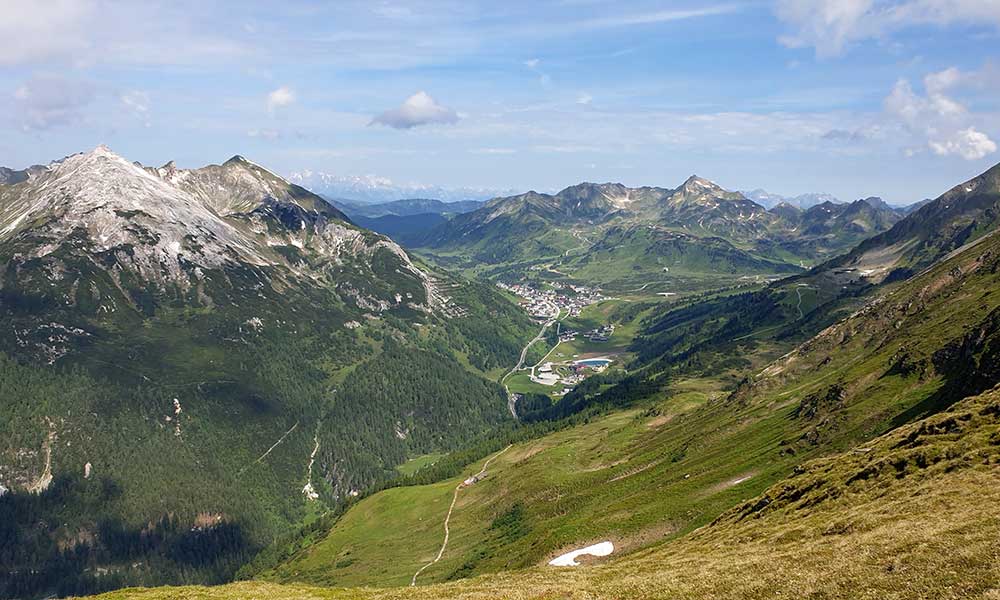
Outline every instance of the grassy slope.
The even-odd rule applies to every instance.
[[[850,452],[809,462],[753,500],[731,509],[714,522],[681,539],[670,541],[623,559],[588,568],[570,569],[534,568],[420,588],[368,589],[327,589],[249,582],[214,588],[170,588],[118,591],[104,598],[345,598],[590,598],[597,597],[722,599],[727,598],[996,598],[1000,588],[1000,550],[996,543],[1000,530],[1000,394],[994,391],[957,403],[951,410],[903,427]]]
[[[715,518],[720,513],[790,473],[804,459],[852,447],[894,427],[898,420],[919,417],[940,394],[950,366],[934,363],[940,351],[962,337],[962,332],[978,324],[1000,304],[994,258],[981,246],[958,256],[888,294],[883,301],[831,328],[776,363],[725,399],[718,395],[708,402],[705,392],[681,394],[681,385],[647,412],[627,411],[516,448],[496,461],[491,478],[464,492],[452,524],[453,540],[444,559],[421,575],[428,581],[534,565],[568,547],[610,537],[627,551],[662,537],[680,535]],[[351,565],[355,573],[317,570],[305,577],[294,574],[298,557],[272,576],[284,581],[300,579],[324,584],[378,584],[404,578],[403,565],[385,581],[365,573],[364,564]],[[491,522],[520,504],[522,526],[513,532],[487,529]],[[339,524],[329,539],[307,552],[311,560],[330,559],[343,549],[337,538]],[[416,525],[403,519],[392,530],[399,543],[394,554],[418,542],[400,531],[415,530]],[[916,368],[899,368],[901,348]],[[382,542],[373,534],[368,543]],[[383,516],[394,520],[394,510]]]

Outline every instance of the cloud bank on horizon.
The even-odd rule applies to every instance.
[[[217,162],[239,152],[286,174],[308,170],[342,176],[369,174],[431,186],[485,189],[555,189],[583,180],[618,181],[635,185],[675,185],[693,171],[734,189],[765,188],[784,195],[826,190],[846,199],[877,194],[900,204],[938,193],[950,182],[971,176],[1000,160],[1000,0],[793,0],[714,2],[634,0],[613,5],[589,2],[460,2],[440,0],[323,3],[310,0],[201,3],[190,1],[137,3],[118,0],[3,0],[0,33],[0,164],[15,167],[51,160],[105,141],[129,157],[158,164],[172,158],[189,165]]]

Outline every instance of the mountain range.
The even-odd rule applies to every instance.
[[[431,198],[446,202],[473,201],[482,201],[502,195],[509,195],[516,190],[476,187],[450,187],[416,184],[399,184],[388,178],[371,175],[363,176],[348,176],[331,174],[306,169],[290,173],[288,180],[303,186],[335,202],[339,200],[358,203],[378,204],[413,198]]]
[[[846,249],[868,236],[886,229],[901,217],[894,209],[874,198],[847,204],[821,203],[805,211],[786,203],[769,210],[740,193],[730,191],[694,175],[676,188],[643,187],[629,188],[620,184],[578,184],[552,195],[533,192],[489,201],[482,207],[438,225],[415,245],[426,249],[426,255],[451,266],[480,264],[497,265],[491,272],[500,273],[548,264],[583,281],[619,286],[665,278],[664,273],[697,277],[727,277],[794,272],[807,262],[816,262]],[[628,273],[627,281],[616,282],[613,275]]]
[[[384,203],[368,204],[338,200],[330,201],[334,205],[344,211],[354,222],[364,227],[386,235],[405,246],[409,246],[420,242],[428,231],[444,223],[453,216],[474,210],[482,206],[483,202],[470,200],[465,201],[445,202],[433,199],[404,199]]]
[[[830,194],[824,193],[806,193],[791,197],[769,192],[763,189],[758,188],[753,190],[741,192],[743,195],[766,208],[770,209],[780,204],[788,204],[801,209],[807,209],[813,206],[827,202],[835,204],[841,204],[838,198]]]
[[[996,588],[1000,351],[1000,165],[904,212],[873,196],[850,203],[763,204],[694,175],[675,188],[580,183],[553,194],[530,192],[471,205],[412,199],[374,207],[328,200],[241,156],[196,169],[135,164],[103,146],[41,166],[0,172],[0,598],[74,596],[110,591],[106,598],[630,597],[988,597]],[[533,322],[511,293],[565,303]],[[412,251],[363,224],[395,220]],[[535,376],[543,368],[565,381],[554,388]],[[225,586],[110,590],[194,583]],[[558,567],[589,549],[577,567]]]

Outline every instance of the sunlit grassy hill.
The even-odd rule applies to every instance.
[[[898,429],[838,455],[806,462],[790,475],[696,531],[610,563],[576,568],[537,567],[422,587],[336,589],[248,582],[213,588],[169,588],[117,591],[103,598],[188,598],[211,599],[250,598],[605,598],[692,598],[697,599],[748,598],[996,598],[1000,592],[1000,548],[997,544],[1000,525],[1000,392],[992,391],[957,403],[949,410]]]
[[[687,535],[794,473],[807,460],[865,446],[877,436],[991,387],[998,365],[1000,239],[992,235],[907,282],[887,288],[864,309],[830,327],[726,393],[721,383],[707,378],[672,381],[663,395],[570,429],[517,445],[495,459],[484,480],[459,492],[450,524],[450,541],[441,559],[420,574],[420,582],[442,582],[475,575],[536,567],[563,552],[606,539],[615,542],[617,556],[643,553],[665,541],[683,543]],[[429,486],[388,490],[355,505],[323,538],[292,553],[291,559],[258,572],[257,577],[284,583],[308,583],[334,586],[405,585],[420,566],[432,560],[440,548],[443,520],[454,490],[464,477],[479,470],[481,463],[468,466],[464,475]]]

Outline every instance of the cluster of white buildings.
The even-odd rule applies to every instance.
[[[498,287],[513,293],[526,300],[526,309],[532,317],[543,320],[559,316],[560,312],[564,311],[570,316],[577,316],[584,307],[608,299],[596,288],[592,288],[587,286],[569,285],[559,289],[540,289],[524,283],[510,284],[498,282]]]

